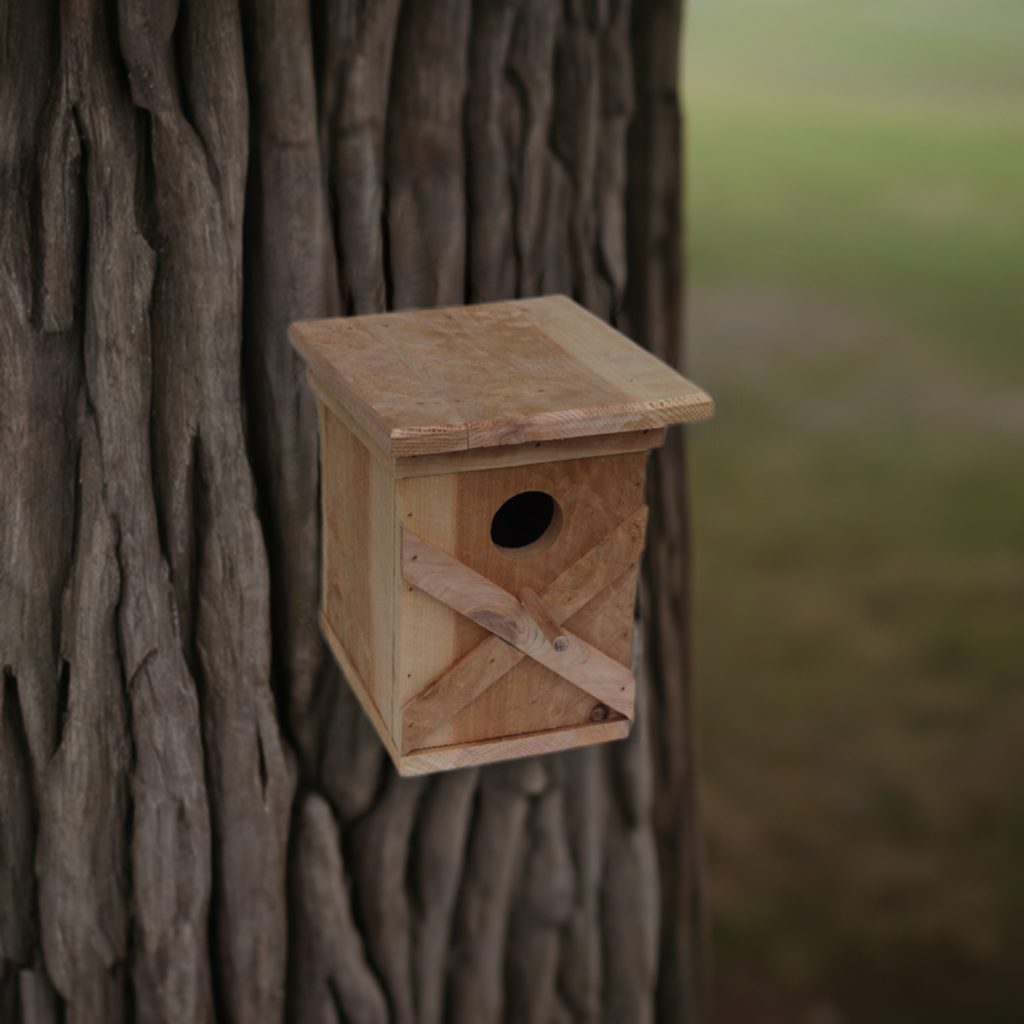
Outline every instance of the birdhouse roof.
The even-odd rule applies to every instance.
[[[288,335],[318,380],[319,387],[337,401],[385,452],[397,457],[637,431],[711,417],[714,403],[708,394],[595,316],[562,295],[487,304],[301,322],[291,325]]]

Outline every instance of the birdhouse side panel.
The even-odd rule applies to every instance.
[[[361,702],[370,701],[378,718],[393,735],[395,704],[393,687],[395,526],[395,482],[387,467],[324,403],[320,403],[323,539],[322,616],[331,629],[323,629],[330,645],[343,649],[335,652]]]

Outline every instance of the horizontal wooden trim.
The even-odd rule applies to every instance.
[[[451,426],[441,425],[416,428],[395,428],[390,432],[389,452],[396,457],[448,453],[503,445],[520,446],[533,442],[560,439],[574,439],[576,435],[594,436],[661,428],[674,424],[699,422],[714,415],[714,404],[709,396],[701,392],[664,399],[638,407],[632,402],[611,406],[598,406],[576,410],[570,415],[559,412],[538,413],[496,426],[488,421]]]
[[[540,441],[514,446],[502,446],[430,455],[402,456],[394,459],[394,471],[397,478],[421,477],[522,465],[530,465],[637,452],[659,447],[665,442],[665,427],[646,430],[548,441]]]
[[[631,726],[630,720],[617,720],[452,746],[421,749],[401,757],[397,767],[401,776],[413,776],[568,750],[628,737]]]

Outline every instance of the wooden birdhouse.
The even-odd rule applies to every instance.
[[[709,417],[713,408],[709,395],[570,300],[559,296],[481,305],[295,323],[289,337],[310,366],[310,380],[320,400],[323,532],[322,631],[402,775],[413,775],[555,751],[625,737],[633,720],[635,683],[630,671],[635,591],[648,518],[644,495],[647,451],[662,444],[665,425]]]

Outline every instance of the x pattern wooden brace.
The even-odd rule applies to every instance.
[[[423,747],[429,736],[476,699],[527,655],[629,719],[633,717],[635,681],[627,668],[561,626],[636,563],[643,551],[648,511],[644,504],[537,594],[530,590],[520,592],[520,599],[407,530],[403,530],[403,574],[406,580],[493,633],[403,706],[403,755]]]

